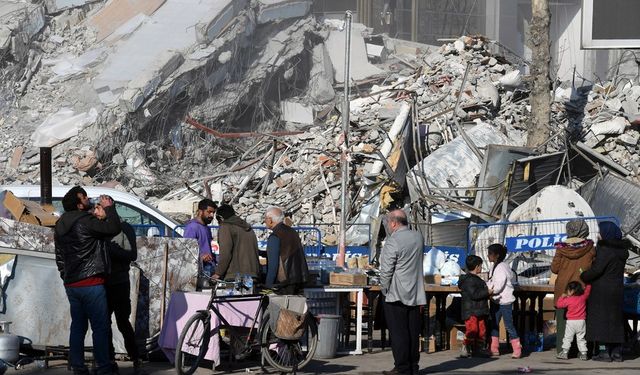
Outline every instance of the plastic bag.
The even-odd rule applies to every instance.
[[[454,276],[459,276],[461,273],[461,268],[457,262],[448,259],[440,269],[440,273],[443,277]]]
[[[440,250],[434,247],[433,247],[423,256],[423,275],[433,275],[438,273],[437,271],[445,264],[446,260],[446,254]]]

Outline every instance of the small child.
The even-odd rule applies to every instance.
[[[565,293],[559,298],[556,304],[557,308],[566,308],[566,326],[562,346],[562,351],[557,354],[556,358],[561,359],[568,359],[568,355],[574,336],[576,337],[577,345],[580,353],[578,357],[582,360],[588,360],[587,351],[587,345],[585,337],[586,329],[586,302],[591,290],[591,285],[587,285],[583,290],[582,284],[577,281],[572,281],[567,285]]]
[[[515,274],[505,261],[507,253],[507,248],[501,244],[497,243],[488,246],[488,258],[493,264],[487,284],[493,291],[490,305],[491,327],[491,338],[490,351],[492,356],[499,356],[499,322],[501,318],[509,336],[510,343],[512,347],[512,358],[517,359],[521,357],[522,353],[522,349],[518,333],[513,322],[513,310],[512,306],[515,300],[513,284]]]
[[[464,345],[461,347],[460,358],[467,358],[473,354],[484,354],[486,331],[486,319],[489,313],[488,302],[490,292],[486,284],[478,275],[482,270],[482,259],[474,255],[469,255],[466,259],[466,267],[467,273],[461,276],[458,283],[462,297],[462,309],[461,307],[462,318],[465,322],[465,334]]]

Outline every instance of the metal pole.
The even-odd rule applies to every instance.
[[[40,147],[40,203],[43,205],[52,205],[52,149],[49,147]]]
[[[344,85],[344,104],[342,113],[343,127],[343,136],[344,140],[341,161],[342,165],[341,188],[341,213],[339,239],[338,256],[336,260],[336,267],[345,267],[346,241],[346,222],[348,218],[348,189],[349,167],[349,139],[350,107],[350,55],[352,12],[348,10],[345,14],[345,44]]]

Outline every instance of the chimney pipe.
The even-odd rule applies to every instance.
[[[51,147],[40,147],[40,177],[41,193],[40,195],[41,199],[40,201],[42,205],[50,205],[52,202],[52,168]]]

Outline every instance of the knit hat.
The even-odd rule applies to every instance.
[[[589,235],[589,227],[583,219],[575,219],[570,221],[566,225],[566,233],[568,238],[575,238],[586,239]]]

